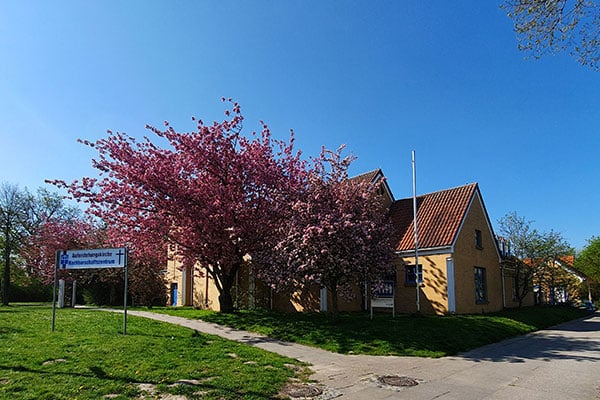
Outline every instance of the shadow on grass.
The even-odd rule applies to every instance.
[[[8,305],[0,305],[0,313],[5,312],[28,312],[28,309],[36,308],[51,309],[52,303],[12,303]]]
[[[282,342],[293,342],[344,354],[357,354],[438,357],[453,355],[540,329],[584,315],[577,310],[570,307],[531,307],[533,308],[513,309],[491,314],[434,316],[425,314],[415,315],[401,314],[393,318],[388,314],[376,314],[372,320],[367,313],[341,313],[334,324],[329,315],[321,313],[281,313],[264,310],[242,311],[231,314],[222,314],[208,311],[189,309],[176,309],[152,310],[189,319],[200,319],[206,322],[228,326],[234,329],[256,332]],[[250,339],[259,342],[265,342],[271,339]],[[581,329],[594,329],[590,327]]]
[[[58,376],[74,376],[92,378],[96,378],[124,383],[148,383],[145,382],[134,380],[127,378],[123,378],[116,376],[107,375],[100,367],[90,367],[90,372],[56,371],[37,369],[21,366],[14,366],[0,365],[0,370],[3,370],[16,372],[37,374],[51,376],[51,375]]]
[[[10,327],[0,327],[0,335],[4,335],[13,334],[22,333],[25,331],[23,330],[18,328]]]
[[[10,371],[18,373],[23,373],[38,374],[46,376],[74,376],[86,378],[93,378],[110,381],[119,382],[125,384],[138,384],[169,385],[171,388],[178,380],[169,383],[164,381],[158,382],[150,380],[143,381],[110,375],[105,372],[101,367],[93,366],[89,368],[90,373],[80,372],[47,371],[20,366],[12,366],[0,365],[0,371]],[[208,381],[192,385],[195,391],[216,391],[220,396],[220,398],[236,398],[247,397],[257,399],[273,399],[272,395],[254,391],[236,390],[215,384],[214,381]]]

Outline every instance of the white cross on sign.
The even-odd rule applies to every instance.
[[[119,253],[118,251],[116,254],[118,257],[118,262],[120,265],[121,261],[121,257],[125,255],[125,252],[124,254],[123,249],[119,249]]]

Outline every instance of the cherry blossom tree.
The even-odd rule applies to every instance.
[[[119,243],[125,243],[122,233],[108,227],[90,218],[73,217],[68,219],[56,218],[51,218],[36,228],[28,238],[26,245],[22,248],[20,254],[30,274],[41,279],[42,283],[47,285],[53,283],[56,252],[67,249],[71,250],[110,247],[117,247]],[[129,293],[135,304],[152,305],[164,305],[166,300],[165,284],[162,272],[166,256],[163,252],[158,259],[152,254],[141,252],[134,248],[129,250]],[[120,293],[118,287],[123,285],[124,277],[122,269],[108,268],[101,269],[69,270],[58,270],[59,279],[76,280],[82,286],[91,290],[98,285],[108,286],[113,298],[113,302],[117,302],[116,296]]]
[[[342,157],[343,146],[336,151],[323,150],[310,172],[306,189],[300,198],[293,202],[291,212],[284,225],[280,227],[282,238],[269,251],[261,253],[261,262],[272,267],[263,270],[261,276],[277,290],[300,285],[315,284],[328,289],[331,294],[333,320],[338,316],[338,297],[349,299],[365,282],[377,282],[393,270],[394,248],[392,244],[393,232],[382,197],[379,193],[380,183],[348,178],[348,170],[354,156]]]
[[[32,274],[40,278],[45,285],[53,283],[56,258],[56,252],[60,250],[71,249],[96,248],[103,247],[106,242],[106,232],[90,220],[79,218],[64,219],[60,218],[53,218],[38,226],[31,234],[21,252],[25,264]],[[70,273],[67,271],[59,271],[62,277],[67,277]]]
[[[224,312],[234,311],[231,290],[237,272],[244,263],[244,257],[261,249],[272,234],[273,228],[283,217],[289,195],[303,180],[304,165],[293,149],[293,134],[288,142],[273,139],[267,125],[263,123],[261,132],[246,136],[241,134],[243,118],[239,104],[230,100],[225,120],[208,125],[196,119],[196,130],[188,133],[178,132],[166,121],[164,129],[147,126],[155,141],[146,136],[141,142],[123,133],[108,132],[108,137],[94,142],[82,142],[98,150],[98,157],[92,164],[101,173],[98,178],[87,177],[69,184],[62,181],[53,181],[60,187],[66,188],[74,198],[89,203],[88,211],[122,234],[122,240],[138,252],[154,258],[167,253],[167,245],[175,244],[176,252],[174,256],[186,267],[202,266],[212,278],[219,292],[220,309]]]

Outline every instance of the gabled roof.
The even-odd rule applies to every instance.
[[[449,247],[453,245],[475,193],[479,191],[477,182],[468,185],[417,196],[418,243],[420,249],[427,249]],[[414,250],[413,198],[394,201],[390,209],[392,220],[397,230],[398,238],[397,251],[405,251]]]
[[[574,276],[581,282],[586,279],[586,275],[574,268],[573,264],[574,266],[575,255],[567,255],[559,257],[555,262],[558,266],[567,272]]]
[[[364,181],[368,181],[370,183],[374,183],[378,180],[378,176],[384,177],[381,169],[376,169],[350,178],[350,180],[354,180],[360,182]]]
[[[390,201],[394,202],[394,197],[389,186],[381,168],[374,170],[349,178],[349,179],[354,181],[361,182],[366,181],[373,184],[381,181],[383,185],[382,186],[383,189],[388,196]]]

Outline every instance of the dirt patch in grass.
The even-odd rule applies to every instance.
[[[58,363],[66,362],[67,360],[63,358],[59,358],[59,359],[48,360],[42,363],[42,366],[50,365]]]

